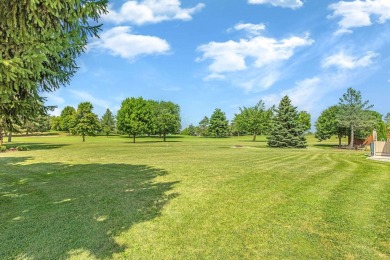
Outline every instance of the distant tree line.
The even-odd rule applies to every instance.
[[[182,134],[196,136],[224,137],[230,135],[252,135],[252,140],[256,141],[257,135],[268,135],[268,145],[271,147],[293,147],[302,148],[306,147],[305,133],[311,128],[311,116],[305,111],[298,111],[296,107],[292,106],[291,101],[287,95],[281,101],[278,108],[273,107],[266,109],[263,101],[261,99],[254,107],[239,107],[240,112],[236,114],[230,124],[226,117],[224,112],[217,108],[210,117],[210,119],[206,116],[199,122],[198,126],[190,125],[182,131]]]
[[[79,135],[83,137],[83,141],[85,141],[85,136],[90,136],[98,134],[103,134],[107,136],[114,133],[126,134],[133,138],[134,143],[137,136],[144,135],[160,135],[165,142],[167,134],[175,134],[180,132],[181,125],[180,112],[180,106],[171,102],[150,100],[146,100],[141,97],[137,98],[127,98],[122,102],[121,107],[115,117],[108,108],[100,120],[97,115],[92,112],[93,108],[92,104],[88,102],[79,103],[77,110],[70,106],[65,107],[61,112],[60,116],[51,118],[51,126],[52,130],[65,131],[72,135]]]

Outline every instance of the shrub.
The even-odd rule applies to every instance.
[[[19,151],[28,151],[29,150],[27,146],[21,145],[22,146],[18,146],[16,149]]]
[[[0,146],[0,152],[5,152],[6,150],[6,146]]]

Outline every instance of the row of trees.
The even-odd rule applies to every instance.
[[[133,142],[136,142],[136,136],[144,134],[157,134],[163,137],[165,143],[167,134],[172,134],[179,133],[181,128],[180,107],[172,102],[150,100],[146,100],[141,97],[137,98],[131,97],[133,98],[126,98],[122,103],[117,115],[117,128],[119,132],[133,137]]]
[[[351,149],[354,145],[356,137],[360,139],[366,139],[375,128],[378,133],[378,138],[386,140],[389,133],[390,135],[390,112],[385,117],[385,121],[382,120],[382,115],[376,111],[370,110],[373,106],[369,104],[369,101],[363,101],[362,97],[360,92],[353,89],[349,88],[345,94],[340,99],[339,103],[324,110],[319,117],[315,124],[316,128],[316,132],[315,136],[321,141],[331,138],[333,136],[337,136],[339,140],[339,146],[341,146],[341,141],[343,137],[348,137],[348,144]]]
[[[183,130],[182,134],[203,136],[222,137],[229,135],[252,134],[255,142],[257,135],[263,134],[268,135],[268,145],[272,147],[305,147],[307,143],[303,134],[311,128],[310,115],[305,111],[299,112],[296,107],[292,106],[291,101],[287,95],[281,101],[278,108],[273,107],[266,109],[263,101],[260,100],[254,107],[239,107],[240,113],[236,114],[230,125],[224,113],[220,109],[216,109],[210,118],[204,117],[196,127],[192,125]]]
[[[85,142],[85,136],[94,135],[101,132],[108,136],[115,131],[132,136],[134,143],[136,136],[146,134],[157,134],[163,137],[165,142],[167,134],[179,133],[181,125],[180,112],[180,107],[172,102],[149,100],[145,100],[141,97],[139,98],[127,98],[123,101],[116,117],[112,113],[108,108],[100,120],[97,115],[92,112],[93,106],[88,102],[80,103],[77,110],[70,106],[65,107],[61,112],[60,116],[51,118],[51,126],[53,130],[62,131],[66,131],[73,135],[80,134]]]

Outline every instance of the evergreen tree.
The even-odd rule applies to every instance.
[[[285,147],[306,148],[306,140],[304,134],[304,127],[299,121],[299,115],[296,107],[292,106],[291,101],[288,96],[284,96],[281,101],[272,120],[273,125],[271,129],[270,136],[268,136],[268,145],[271,147],[279,147],[283,148]]]
[[[94,136],[99,130],[99,123],[98,116],[92,112],[93,108],[93,105],[89,102],[83,102],[78,105],[78,108],[76,114],[76,124],[74,128],[75,133],[76,133],[82,136],[82,139],[84,143],[85,141],[85,136]]]
[[[108,137],[110,133],[114,131],[115,129],[115,124],[116,124],[114,115],[112,113],[109,109],[107,109],[101,120],[101,126],[102,130],[106,135]]]
[[[366,129],[375,124],[375,118],[371,114],[366,112],[373,106],[369,105],[369,101],[362,101],[361,93],[351,88],[350,87],[341,99],[340,97],[339,106],[339,110],[337,115],[337,119],[338,123],[342,126],[350,129],[350,138],[349,147],[353,149],[355,130],[362,130]]]
[[[224,112],[217,108],[210,117],[209,132],[213,137],[224,137],[228,135],[229,129],[229,124]]]

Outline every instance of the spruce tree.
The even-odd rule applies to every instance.
[[[296,107],[292,106],[291,101],[288,96],[284,96],[281,100],[275,115],[272,120],[273,124],[271,130],[270,135],[268,138],[268,145],[271,147],[290,148],[288,147],[301,148],[306,148],[306,140],[304,134],[304,126],[300,123],[299,118],[299,114]]]

